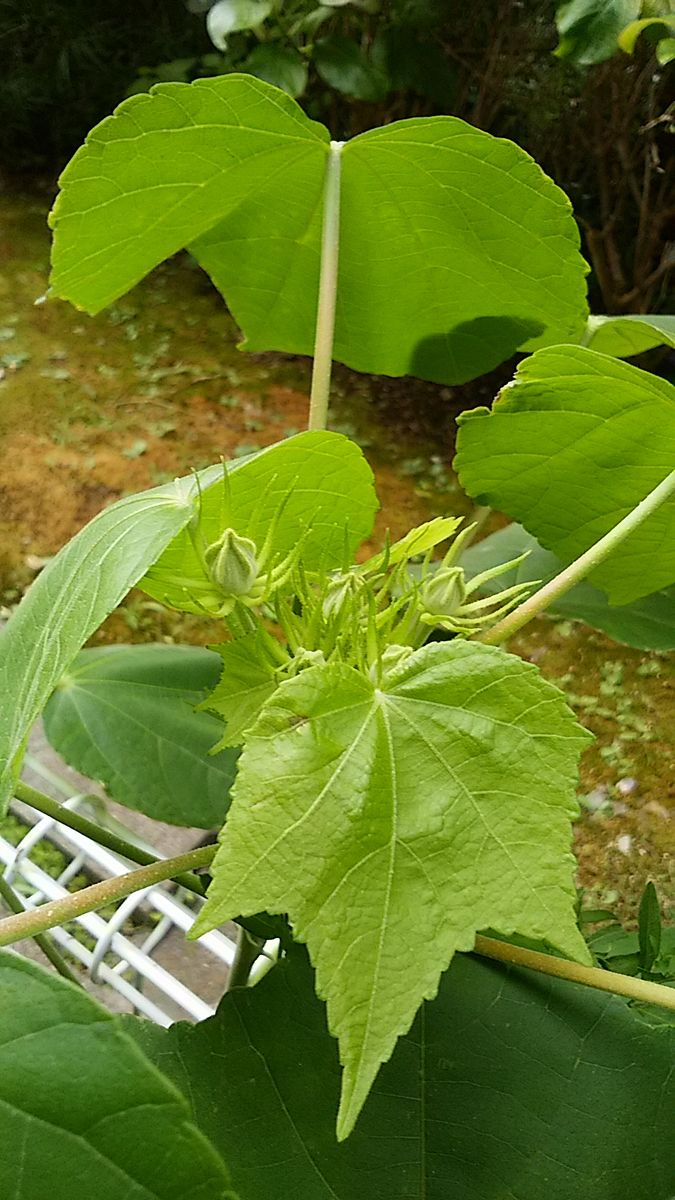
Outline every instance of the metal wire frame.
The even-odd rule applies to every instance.
[[[95,940],[93,950],[68,930],[56,927],[51,933],[60,948],[86,968],[92,981],[110,986],[136,1011],[165,1027],[173,1023],[176,1006],[188,1019],[201,1020],[214,1013],[213,1007],[152,958],[152,954],[166,935],[174,930],[188,931],[195,918],[195,906],[203,903],[198,897],[190,896],[190,907],[185,902],[189,895],[175,884],[173,893],[163,884],[133,894],[120,903],[108,920],[96,912],[77,917],[77,924]],[[7,881],[15,886],[21,881],[22,901],[29,909],[47,900],[61,899],[69,894],[67,885],[81,870],[110,877],[124,874],[130,867],[126,861],[97,843],[22,804],[19,818],[32,826],[16,847],[0,836],[0,863]],[[58,825],[58,846],[70,861],[56,880],[32,860],[31,855],[42,840],[54,835]],[[235,943],[217,930],[203,936],[199,943],[201,949],[227,967],[233,963]],[[64,780],[37,761],[31,760],[28,765],[65,796],[65,806],[76,809],[88,805],[87,796],[75,795]],[[124,927],[137,910],[159,913],[161,918],[138,945],[125,934]],[[142,990],[146,982],[154,985],[160,1000],[150,999]],[[133,834],[126,830],[125,837],[134,841]],[[118,959],[111,965],[110,957]]]

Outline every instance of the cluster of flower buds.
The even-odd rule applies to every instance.
[[[519,566],[525,555],[468,579],[456,561],[474,529],[469,527],[456,536],[459,521],[452,518],[438,518],[415,529],[362,565],[349,567],[322,578],[307,577],[302,571],[293,572],[292,585],[295,600],[278,595],[274,606],[277,619],[293,655],[302,655],[319,650],[327,662],[334,658],[357,666],[364,671],[385,674],[401,664],[407,654],[427,641],[431,628],[441,628],[464,636],[475,634],[508,612],[529,592],[532,583],[517,583],[491,596],[473,598],[490,580]],[[436,545],[452,538],[449,550],[440,563],[431,560]]]

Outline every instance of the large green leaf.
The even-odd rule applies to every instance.
[[[98,515],[50,562],[31,587],[0,637],[0,814],[10,796],[27,734],[56,684],[84,642],[113,609],[193,515],[193,480],[185,480],[125,498]]]
[[[569,201],[521,149],[448,116],[398,122],[347,142],[342,155],[341,251],[335,338],[335,357],[360,370],[459,382],[486,371],[520,348],[581,339],[587,314],[583,264]],[[232,75],[185,84],[161,84],[148,95],[132,97],[96,129],[65,170],[53,216],[55,234],[52,291],[93,313],[125,292],[156,264],[185,245],[212,277],[245,334],[247,349],[312,353],[317,304],[324,178],[329,150],[329,132],[308,119],[286,94],[249,76]]]
[[[519,147],[448,116],[397,122],[363,134],[346,144],[343,154],[342,219],[343,231],[334,355],[359,370],[398,375],[407,373],[443,382],[461,382],[488,371],[516,351],[580,338],[585,317],[585,265],[579,255],[569,201]]]
[[[352,668],[336,665],[311,668],[280,686],[247,736],[228,819],[214,864],[209,898],[192,931],[196,936],[241,913],[288,912],[297,939],[307,942],[345,1069],[337,1135],[344,1138],[351,1130],[380,1065],[390,1056],[398,1035],[407,1030],[422,999],[433,996],[454,951],[471,949],[476,931],[488,927],[547,940],[565,953],[585,959],[587,951],[574,922],[570,820],[577,813],[574,790],[577,757],[589,736],[577,724],[562,695],[531,666],[495,648],[459,642],[427,646],[410,657],[379,688]]]
[[[82,991],[14,954],[0,953],[0,1194],[4,1200],[200,1200],[236,1200],[222,1159],[192,1122],[187,1102],[120,1028],[117,1022]]]
[[[586,345],[599,352],[622,358],[633,356],[662,345],[675,347],[675,316],[659,314],[632,314],[623,316],[589,316],[587,324]]]
[[[669,1120],[673,1097],[673,1031],[649,1028],[620,1000],[575,985],[460,955],[441,981],[438,998],[425,1006],[378,1079],[349,1142],[336,1146],[333,1129],[339,1089],[337,1053],[326,1029],[324,1006],[314,996],[312,972],[298,949],[254,988],[234,991],[223,999],[216,1016],[196,1027],[180,1023],[165,1031],[138,1021],[127,1023],[144,1050],[190,1099],[196,1123],[226,1157],[243,1200],[487,1200],[670,1200],[675,1163]]]
[[[88,777],[102,781],[112,798],[161,821],[209,829],[222,825],[229,802],[228,793],[235,774],[237,754],[231,750],[213,757],[209,752],[222,733],[222,722],[194,708],[216,686],[220,665],[218,656],[203,648],[159,645],[109,647],[82,651],[60,682],[44,711],[45,729],[51,743],[70,765]]]
[[[263,287],[269,249],[263,240],[270,214],[263,211],[274,197],[284,197],[275,221],[276,259],[296,253],[295,236],[285,244],[290,230],[302,238],[317,223],[329,137],[325,128],[309,120],[286,94],[252,77],[233,75],[188,84],[161,84],[150,93],[131,97],[93,131],[63,173],[52,222],[55,231],[52,285],[55,293],[94,313],[127,291],[153,267],[231,215],[238,226],[242,209],[258,211],[258,237],[258,278],[248,279],[249,286]],[[317,251],[310,243],[304,253],[316,267]],[[309,297],[304,311],[314,312],[313,297]],[[266,308],[271,303],[269,294],[260,298]]]
[[[580,620],[610,635],[615,640],[639,649],[654,651],[667,651],[675,649],[675,586],[651,594],[624,606],[611,606],[605,593],[584,581],[557,599],[547,610],[549,614]],[[530,580],[545,583],[560,572],[564,566],[557,557],[541,547],[537,541],[518,524],[512,524],[484,538],[462,555],[461,563],[469,577],[514,559],[527,552],[527,559],[511,571],[487,582],[481,588],[482,594],[493,594],[513,584]]]
[[[371,531],[377,503],[371,470],[359,448],[345,436],[330,432],[304,432],[266,449],[242,465],[229,464],[229,502],[225,505],[223,488],[217,484],[203,493],[200,505],[200,534],[206,543],[214,542],[227,525],[261,546],[275,517],[274,550],[283,555],[293,549],[302,537],[302,561],[308,570],[333,568],[341,563],[346,550],[351,555]],[[187,529],[182,530],[139,585],[162,602],[196,614],[202,611],[203,592],[213,591]]]
[[[455,463],[463,485],[472,496],[520,521],[541,543],[568,564],[611,529],[672,471],[675,460],[675,388],[667,382],[625,363],[584,348],[567,346],[543,350],[521,363],[514,383],[502,391],[491,412],[483,407],[461,415]],[[625,604],[675,583],[675,498],[669,499],[633,533],[588,578],[608,593],[611,604]]]

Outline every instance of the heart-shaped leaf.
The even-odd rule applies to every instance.
[[[519,349],[581,339],[586,324],[585,265],[578,251],[579,237],[568,200],[521,149],[448,116],[401,121],[356,137],[343,148],[341,241],[334,356],[358,370],[458,382],[480,375]],[[131,97],[93,131],[64,172],[54,212],[53,292],[94,313],[124,293],[156,264],[187,246],[225,297],[250,349],[313,353],[318,291],[323,194],[330,140],[327,129],[311,121],[285,93],[249,76],[230,75],[188,84],[160,84],[148,95]]]
[[[191,1121],[188,1105],[179,1091],[153,1066],[110,1014],[93,1002],[84,992],[14,954],[0,953],[0,1194],[4,1200],[90,1200],[94,1197],[122,1200],[237,1200],[221,1157]]]
[[[0,813],[4,812],[18,771],[26,737],[52,691],[82,645],[193,516],[194,481],[189,479],[125,498],[95,517],[40,573],[0,636]]]
[[[624,518],[672,471],[675,460],[675,388],[668,382],[628,364],[584,348],[567,346],[543,350],[521,363],[514,382],[502,391],[491,412],[483,407],[461,415],[455,465],[468,494],[514,518],[566,564],[575,559]],[[612,604],[625,604],[675,583],[675,497],[668,499],[587,577],[607,593]]]
[[[317,992],[328,1001],[330,1029],[338,1038],[345,1071],[338,1129],[340,1139],[350,1132],[380,1066],[410,1024],[421,1001],[435,994],[440,976],[456,950],[471,949],[476,931],[487,927],[549,941],[565,953],[585,961],[588,955],[575,923],[570,820],[577,812],[574,791],[576,759],[589,736],[578,726],[561,693],[542,679],[535,667],[494,648],[458,641],[430,645],[412,655],[380,688],[352,668],[336,665],[311,668],[280,686],[247,737],[233,794],[234,800],[212,869],[214,880],[192,934],[199,935],[238,914],[288,912],[297,939],[307,942],[317,973]]]
[[[624,1001],[576,985],[459,954],[442,979],[437,999],[425,1005],[377,1079],[355,1131],[345,1145],[334,1144],[334,1116],[339,1096],[339,1069],[335,1045],[327,1034],[324,1008],[314,994],[313,973],[298,947],[255,988],[234,990],[223,999],[215,1017],[195,1027],[183,1022],[166,1031],[137,1020],[124,1022],[146,1052],[189,1098],[196,1123],[226,1158],[244,1200],[389,1200],[541,1200],[542,1195],[555,1200],[671,1200],[675,1150],[670,1132],[674,1077],[671,1070],[675,1031],[647,1026]]]
[[[45,729],[50,742],[69,764],[84,775],[102,782],[113,799],[160,821],[208,829],[221,825],[227,811],[229,790],[235,774],[237,753],[231,750],[213,757],[209,753],[223,728],[215,718],[194,709],[214,687],[218,679],[220,663],[217,655],[200,647],[153,645],[105,647],[82,652],[59,683],[44,712]]]

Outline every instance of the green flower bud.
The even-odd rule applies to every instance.
[[[322,605],[322,613],[325,620],[339,616],[351,597],[355,594],[358,582],[355,572],[347,572],[336,576],[330,580],[325,592]]]
[[[420,598],[425,611],[429,614],[438,617],[452,617],[466,600],[467,593],[464,572],[462,568],[456,566],[441,568],[425,580],[421,589]]]
[[[217,541],[206,548],[205,559],[212,580],[227,596],[244,596],[250,593],[257,579],[259,570],[256,557],[257,549],[253,541],[236,533],[233,529],[227,528]]]

